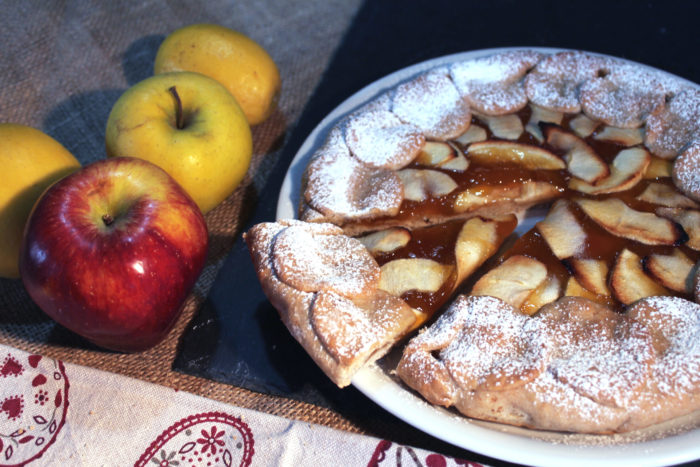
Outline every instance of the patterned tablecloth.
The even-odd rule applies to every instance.
[[[452,459],[443,455],[366,436],[353,434],[319,425],[266,414],[226,404],[192,394],[26,352],[0,345],[0,465],[23,465],[28,462],[42,465],[189,466],[308,465],[332,465],[342,458],[342,465],[421,465],[434,466],[465,465],[476,466],[481,464]]]

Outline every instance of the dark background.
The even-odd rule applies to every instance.
[[[394,71],[425,60],[452,53],[495,47],[532,46],[578,49],[612,55],[650,65],[696,82],[700,82],[698,21],[700,17],[700,3],[689,1],[592,1],[582,2],[552,1],[433,1],[367,1],[358,13],[284,148],[281,158],[272,172],[245,229],[258,222],[274,220],[278,192],[287,167],[306,137],[320,121],[342,101],[366,85]],[[407,426],[375,405],[353,388],[339,390],[323,375],[288,333],[261,291],[244,245],[238,238],[205,303],[193,320],[182,341],[175,365],[176,370],[267,393],[287,396],[330,407],[377,436],[494,464],[498,461],[478,457],[437,441]]]

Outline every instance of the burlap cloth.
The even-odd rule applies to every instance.
[[[253,128],[254,154],[249,174],[233,195],[206,216],[210,234],[210,251],[208,262],[175,327],[163,343],[144,353],[122,354],[102,351],[79,339],[52,321],[33,304],[19,280],[0,279],[0,342],[25,350],[171,387],[242,407],[361,433],[362,428],[335,412],[305,403],[265,395],[175,372],[171,369],[180,337],[208,291],[224,258],[240,228],[241,221],[267,176],[359,5],[359,0],[313,0],[309,1],[261,0],[234,3],[221,0],[191,1],[142,0],[126,1],[59,1],[31,0],[2,2],[0,24],[0,121],[26,124],[41,129],[59,141],[84,164],[104,158],[104,128],[111,107],[125,89],[152,74],[152,64],[158,45],[169,32],[184,25],[197,22],[215,22],[243,32],[261,44],[271,55],[280,69],[283,85],[278,109],[269,120]]]

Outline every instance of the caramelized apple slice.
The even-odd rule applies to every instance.
[[[454,270],[454,266],[441,264],[433,260],[422,258],[407,258],[390,261],[381,267],[381,273],[379,281],[379,289],[383,290],[395,296],[400,296],[406,292],[410,291],[429,292],[435,292],[439,290],[450,276]]]
[[[563,160],[551,152],[541,148],[525,144],[500,141],[485,141],[471,144],[466,152],[469,158],[482,164],[496,165],[505,164],[511,164],[520,166],[527,169],[555,170],[564,169],[566,166]]]
[[[545,305],[553,302],[561,296],[561,284],[558,278],[553,275],[549,275],[527,298],[520,308],[521,312],[528,315],[532,315]]]
[[[590,184],[580,179],[574,178],[570,181],[569,186],[571,189],[588,194],[602,194],[623,191],[627,190],[636,185],[642,178],[650,162],[651,157],[648,151],[642,148],[635,147],[620,151],[614,159],[610,168],[610,175],[594,184]]]
[[[541,221],[536,224],[536,228],[544,238],[552,251],[558,259],[563,259],[571,257],[578,253],[583,248],[586,238],[585,232],[576,219],[569,206],[569,202],[565,200],[558,200],[552,206],[546,217]]]
[[[563,113],[541,107],[534,104],[530,104],[531,114],[530,118],[525,128],[527,132],[531,134],[540,142],[544,142],[544,136],[540,127],[540,122],[561,125],[564,115]]]
[[[584,114],[580,114],[574,118],[570,121],[569,125],[574,132],[581,138],[585,138],[591,135],[600,124],[600,123],[596,121],[591,119]]]
[[[655,179],[667,177],[671,177],[673,168],[673,161],[666,160],[652,155],[650,162],[644,174],[643,179]]]
[[[391,252],[407,245],[411,239],[411,234],[406,228],[397,227],[371,233],[357,238],[367,249],[372,255]]]
[[[487,133],[485,129],[477,125],[472,124],[467,131],[458,137],[456,141],[465,146],[475,142],[485,141],[487,138]]]
[[[520,119],[517,115],[513,114],[498,116],[491,116],[479,114],[476,117],[487,124],[494,137],[509,140],[517,140],[524,131],[523,125]]]
[[[673,208],[699,208],[698,204],[689,198],[681,194],[672,187],[666,184],[660,183],[650,183],[641,194],[636,197],[637,200]]]
[[[455,212],[460,213],[468,212],[492,204],[496,204],[500,202],[509,202],[518,205],[531,205],[537,202],[548,200],[560,195],[560,191],[557,187],[547,182],[531,181],[526,181],[522,183],[515,183],[508,185],[480,186],[469,188],[458,194],[454,201],[453,208]]]
[[[574,200],[589,217],[604,229],[614,235],[626,238],[650,245],[677,245],[688,238],[682,228],[676,223],[652,213],[637,211],[629,207],[622,201],[616,198],[609,198],[601,201],[589,199],[580,199]]]
[[[520,255],[516,255],[509,258],[498,266],[487,273],[478,280],[471,291],[471,295],[483,296],[484,295],[496,297],[517,308],[521,307],[528,297],[547,277],[547,270],[544,264],[532,258]]]
[[[459,233],[455,247],[455,255],[457,266],[457,282],[460,282],[474,272],[483,262],[494,254],[506,236],[512,232],[517,225],[517,217],[511,214],[501,218],[493,219],[476,217],[466,221]]]
[[[404,169],[397,173],[404,186],[404,198],[408,200],[417,201],[423,201],[432,197],[439,197],[448,194],[458,187],[456,183],[448,174],[432,170]]]
[[[610,175],[610,169],[603,159],[582,139],[573,134],[563,130],[561,127],[549,124],[542,124],[542,130],[548,144],[559,150],[564,151],[563,159],[566,161],[567,169],[573,176],[592,184]]]
[[[601,302],[599,296],[594,293],[580,284],[575,277],[570,277],[567,282],[563,295],[569,297],[581,297],[597,302]]]
[[[449,143],[443,142],[427,141],[416,158],[416,162],[423,165],[459,171],[464,171],[468,166],[468,162],[461,150]]]
[[[653,254],[644,258],[643,263],[644,270],[653,278],[662,285],[667,288],[682,293],[692,293],[692,274],[694,267],[694,263],[683,253],[676,248],[671,255]]]
[[[695,210],[676,209],[668,208],[660,208],[655,212],[661,216],[676,222],[681,225],[688,236],[689,237],[685,245],[694,250],[700,251],[700,212]]]
[[[669,295],[669,291],[657,283],[644,273],[640,257],[626,248],[618,255],[611,273],[610,284],[614,297],[624,304],[627,305],[645,297],[654,296]]]
[[[573,272],[574,276],[577,280],[579,284],[595,294],[600,295],[610,295],[610,291],[607,285],[608,267],[605,261],[596,259],[592,259],[572,258],[568,263]]]
[[[613,142],[629,147],[642,144],[644,135],[643,134],[643,128],[621,128],[610,126],[606,126],[594,135],[594,139],[599,140]]]

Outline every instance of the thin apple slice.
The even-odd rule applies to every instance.
[[[479,114],[476,117],[487,124],[494,137],[509,140],[517,140],[524,131],[523,125],[520,119],[516,114],[512,114],[499,116],[491,116]]]
[[[576,219],[570,208],[569,201],[565,200],[557,200],[552,206],[546,217],[541,221],[536,224],[536,228],[546,241],[553,253],[559,259],[565,259],[573,256],[580,252],[584,245],[586,238],[586,233]]]
[[[667,177],[671,177],[673,168],[673,161],[663,159],[652,155],[650,162],[645,172],[643,178],[646,179],[655,179]]]
[[[467,131],[454,140],[465,146],[475,142],[485,141],[487,138],[487,133],[485,129],[478,125],[472,124]]]
[[[671,220],[647,212],[637,211],[629,207],[622,201],[616,198],[609,198],[604,200],[580,199],[574,200],[588,216],[601,227],[614,235],[651,245],[676,245],[686,240],[687,236],[681,226]]]
[[[538,170],[558,170],[566,168],[564,161],[553,153],[542,148],[525,144],[500,141],[486,141],[471,144],[467,151],[468,157],[472,160],[482,164],[494,165],[511,164],[520,166],[527,169]]]
[[[417,201],[423,201],[429,198],[442,196],[448,194],[458,187],[456,183],[448,174],[432,170],[406,169],[396,172],[404,186],[404,198],[408,200]]]
[[[419,164],[430,166],[436,166],[441,163],[456,157],[455,149],[446,142],[427,141],[420,150],[415,160]]]
[[[462,227],[456,241],[455,250],[455,255],[457,267],[457,282],[459,283],[474,272],[483,262],[494,254],[504,238],[512,232],[517,225],[517,217],[511,214],[501,218],[494,219],[475,217],[466,221]],[[509,228],[506,224],[510,224]]]
[[[649,275],[666,288],[682,293],[692,293],[692,283],[694,264],[684,253],[677,249],[670,255],[656,254],[652,254],[644,258],[643,263],[643,268]]]
[[[549,275],[527,298],[520,308],[521,312],[528,315],[532,315],[545,305],[553,302],[561,296],[561,284],[558,278],[553,275]]]
[[[560,195],[559,189],[548,182],[532,181],[526,181],[522,183],[514,183],[506,185],[480,186],[466,189],[456,196],[453,206],[453,210],[458,213],[462,213],[472,211],[490,205],[502,203],[512,203],[516,206],[531,205],[538,202],[552,199]]]
[[[642,128],[621,128],[610,126],[606,126],[594,135],[594,139],[603,141],[607,141],[617,143],[627,147],[638,145],[643,143],[644,136]]]
[[[584,114],[580,114],[572,119],[569,123],[570,128],[581,138],[585,138],[591,135],[595,131],[598,126],[600,126],[600,122],[591,119]]]
[[[530,294],[547,278],[547,269],[544,264],[532,258],[520,255],[516,255],[509,258],[498,266],[487,273],[478,280],[471,291],[471,295],[483,296],[484,295],[496,297],[519,309],[527,299]]]
[[[381,273],[378,288],[387,292],[395,296],[400,296],[409,291],[415,291],[432,293],[438,291],[449,278],[454,270],[454,266],[441,264],[433,260],[422,258],[407,258],[394,260],[384,264],[381,268]]]
[[[540,122],[561,125],[564,115],[563,113],[552,110],[532,104],[530,104],[531,114],[530,118],[525,128],[526,131],[535,137],[540,142],[544,142],[544,136],[540,127]]]
[[[642,265],[641,259],[638,255],[625,248],[618,256],[611,272],[610,285],[614,297],[624,304],[627,305],[645,297],[656,296],[670,295],[669,291],[645,274]]]
[[[593,184],[602,179],[610,175],[610,169],[603,159],[582,139],[575,135],[564,130],[558,126],[550,124],[541,124],[542,130],[548,144],[557,149],[564,152],[563,158],[566,163],[568,171],[574,176],[588,183]]]
[[[596,259],[571,258],[568,263],[573,272],[574,276],[579,284],[595,294],[609,296],[610,291],[607,285],[608,267],[605,261]]]
[[[411,239],[410,231],[404,228],[399,227],[395,227],[367,234],[357,238],[367,249],[373,255],[392,252],[407,245]]]
[[[442,142],[428,141],[423,147],[416,158],[416,162],[423,165],[457,171],[464,171],[468,166],[468,161],[460,149],[450,143]]]
[[[455,157],[440,164],[438,167],[442,169],[447,170],[458,172],[463,172],[469,167],[469,162],[461,150],[455,148],[456,153],[456,157]]]
[[[688,236],[689,237],[685,244],[685,245],[694,250],[700,251],[700,212],[695,210],[683,209],[660,208],[656,210],[657,215],[664,217],[680,224]]]
[[[700,206],[696,202],[681,194],[672,187],[666,184],[651,182],[641,194],[636,197],[637,200],[672,208],[699,208]]]
[[[563,295],[569,297],[580,297],[601,303],[600,297],[588,289],[582,286],[575,277],[569,277]]]
[[[591,184],[577,178],[572,178],[568,186],[572,189],[587,194],[603,194],[624,191],[629,189],[637,184],[642,178],[650,162],[651,158],[649,152],[639,146],[634,148],[624,149],[617,154],[610,167],[610,176],[600,180],[595,184]]]

